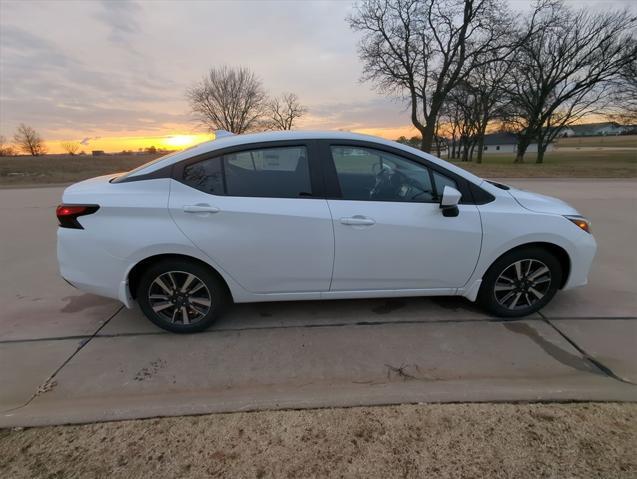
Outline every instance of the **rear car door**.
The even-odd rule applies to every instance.
[[[312,163],[312,142],[277,142],[260,145],[246,145],[215,153],[207,157],[188,160],[176,167],[173,173],[169,203],[171,214],[179,227],[193,243],[229,274],[246,290],[255,293],[323,292],[329,289],[333,263],[333,232],[330,213],[325,199],[317,198],[317,190],[321,188],[320,173]]]
[[[462,287],[470,278],[479,257],[482,233],[481,223],[477,206],[467,201],[459,205],[459,215],[455,217],[444,217],[439,206],[439,197],[445,185],[462,190],[459,179],[402,155],[399,151],[383,151],[380,147],[349,144],[323,143],[322,155],[326,160],[326,179],[331,190],[331,197],[328,202],[333,218],[335,241],[335,260],[331,291],[432,289]]]

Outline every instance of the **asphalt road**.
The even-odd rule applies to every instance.
[[[510,183],[567,200],[591,218],[600,249],[587,287],[561,293],[538,315],[510,323],[489,317],[461,298],[421,298],[254,304],[236,306],[208,332],[189,336],[170,335],[154,327],[137,311],[124,310],[118,303],[76,291],[58,277],[55,256],[55,209],[63,188],[0,189],[0,426],[25,426],[267,408],[291,408],[445,401],[575,400],[637,400],[637,258],[634,239],[637,232],[637,183],[633,180],[517,180]]]

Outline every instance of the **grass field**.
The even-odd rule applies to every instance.
[[[558,148],[567,147],[637,147],[637,135],[626,135],[622,136],[609,136],[581,137],[561,138],[556,141],[556,145]]]
[[[93,177],[118,172],[129,171],[161,155],[108,155],[95,157],[91,156],[48,155],[37,157],[24,156],[14,157],[0,157],[0,186],[19,185],[67,184]]]
[[[593,150],[579,151],[575,150],[547,152],[543,164],[536,164],[534,154],[528,154],[524,164],[513,164],[514,154],[502,154],[486,156],[481,164],[469,162],[453,162],[458,166],[470,171],[479,176],[489,178],[578,178],[633,178],[637,176],[637,150]]]
[[[540,165],[534,164],[534,154],[529,154],[525,164],[513,164],[513,156],[505,154],[487,156],[481,165],[470,162],[456,162],[457,165],[483,177],[492,178],[523,177],[547,178],[562,177],[601,177],[632,178],[637,176],[637,150],[619,150],[587,149],[581,151],[571,149],[546,153],[545,163]],[[81,156],[48,155],[40,157],[0,157],[0,186],[27,186],[53,184],[66,184],[101,175],[130,170],[157,157],[150,155],[137,156],[133,155]]]

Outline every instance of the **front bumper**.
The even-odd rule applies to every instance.
[[[565,290],[586,285],[588,282],[588,277],[597,249],[597,244],[595,239],[592,234],[589,234],[582,231],[578,239],[574,244],[574,249],[569,252],[571,263],[569,276],[563,288]]]

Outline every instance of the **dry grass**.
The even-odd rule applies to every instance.
[[[96,156],[47,155],[39,157],[22,156],[16,157],[0,157],[0,185],[18,185],[22,186],[52,184],[68,184],[101,175],[131,170],[159,156],[160,155],[114,155]]]
[[[637,176],[637,150],[612,150],[558,151],[546,152],[544,164],[536,164],[534,154],[529,153],[524,164],[513,164],[514,154],[493,154],[485,156],[482,165],[470,162],[455,162],[453,163],[482,177],[491,178],[575,178],[579,177],[588,178],[631,178]]]
[[[540,165],[535,164],[533,154],[529,154],[525,164],[519,165],[513,164],[513,155],[503,154],[494,154],[485,156],[483,164],[457,162],[456,164],[483,177],[501,178],[508,177],[633,177],[637,176],[637,150],[578,150],[562,151],[547,152],[545,163]],[[106,174],[130,170],[155,158],[153,155],[111,155],[95,157],[88,156],[48,155],[41,157],[8,157],[0,158],[0,186],[26,186],[56,184],[69,184],[85,179]]]
[[[527,478],[547,477],[610,478],[637,478],[637,404],[601,404],[525,404],[455,404],[243,413],[119,422],[84,425],[0,431],[0,477],[22,478],[129,477],[376,477],[383,478],[450,477]]]
[[[556,141],[557,148],[566,147],[633,147],[637,148],[637,135],[622,135],[620,136],[606,136],[584,137],[561,138]]]

